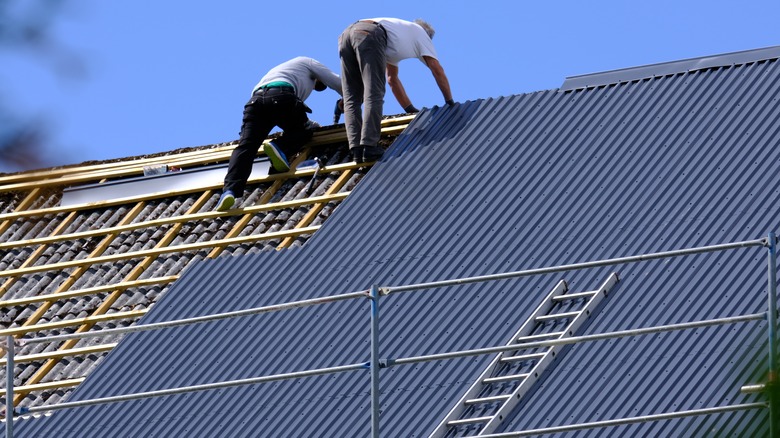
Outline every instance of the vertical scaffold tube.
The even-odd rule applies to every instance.
[[[379,438],[380,413],[379,384],[379,289],[375,284],[371,289],[370,293],[371,305],[371,359],[370,367],[371,377],[371,435],[374,438]]]
[[[6,404],[5,408],[6,412],[5,419],[6,425],[5,438],[13,438],[14,404],[13,383],[14,385],[14,340],[13,336],[7,336],[6,343],[6,356],[7,360],[6,367]]]
[[[777,373],[777,322],[776,253],[776,235],[771,231],[768,235],[768,303],[767,317],[768,323],[769,366],[767,383],[770,417],[770,438],[778,438],[778,400]]]

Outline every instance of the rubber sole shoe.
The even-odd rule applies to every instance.
[[[263,149],[265,154],[269,159],[274,169],[278,172],[286,172],[290,170],[289,163],[285,155],[278,146],[277,146],[272,142],[267,142],[263,144]]]
[[[215,211],[224,212],[230,210],[234,206],[235,202],[235,197],[232,191],[227,190],[223,193],[220,198],[215,208]]]
[[[373,162],[378,160],[382,157],[384,153],[384,149],[380,147],[376,146],[365,146],[363,153],[363,162]]]

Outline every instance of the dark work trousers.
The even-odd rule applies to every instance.
[[[339,51],[341,62],[341,76],[343,95],[345,124],[350,149],[360,146],[377,146],[380,136],[386,81],[385,73],[387,37],[384,28],[377,23],[362,21],[358,21],[347,28],[339,37]],[[361,113],[361,102],[364,106]]]
[[[301,150],[304,144],[310,140],[313,132],[304,128],[308,119],[305,105],[294,93],[292,88],[271,87],[266,89],[261,89],[254,93],[244,108],[239,144],[234,150],[231,156],[227,173],[224,182],[224,190],[231,190],[237,198],[242,195],[251,172],[253,163],[260,147],[273,128],[277,126],[283,130],[283,134],[273,142],[290,158]]]

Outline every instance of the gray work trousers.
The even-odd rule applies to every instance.
[[[384,28],[377,23],[362,21],[358,21],[347,28],[339,37],[339,51],[341,62],[341,76],[343,95],[345,124],[350,149],[362,146],[377,146],[380,137],[386,81],[385,73],[387,37]],[[364,107],[361,113],[361,103]]]

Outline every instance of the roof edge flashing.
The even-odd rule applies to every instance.
[[[772,46],[765,48],[735,52],[712,56],[701,57],[621,69],[612,70],[603,72],[567,77],[558,91],[562,92],[604,86],[659,77],[676,74],[689,73],[694,71],[712,68],[732,66],[780,58],[780,46]]]

